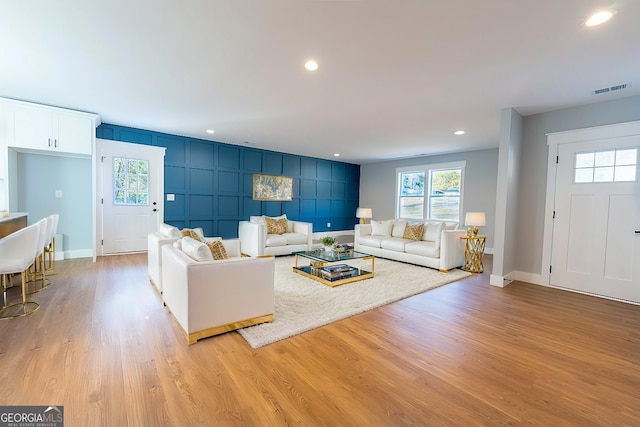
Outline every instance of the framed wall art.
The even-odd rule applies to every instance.
[[[259,174],[253,174],[253,200],[278,201],[292,201],[293,195],[293,178],[284,176],[267,175]]]

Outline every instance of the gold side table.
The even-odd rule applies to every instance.
[[[466,241],[465,254],[465,264],[463,270],[474,273],[483,273],[483,258],[486,236],[473,235],[460,237]]]

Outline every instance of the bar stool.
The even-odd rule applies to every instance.
[[[35,283],[41,280],[41,286],[27,291],[27,294],[31,294],[39,292],[47,287],[49,284],[46,278],[46,273],[44,267],[44,250],[46,242],[50,235],[50,229],[54,223],[48,217],[42,219],[37,223],[39,226],[39,231],[36,252],[31,268],[29,269],[29,273],[27,281],[29,283]]]
[[[37,223],[19,230],[0,240],[0,273],[3,277],[3,285],[6,281],[4,278],[8,275],[15,273],[20,273],[22,282],[22,302],[6,305],[6,289],[4,292],[5,304],[0,311],[0,319],[14,318],[29,315],[39,309],[39,304],[33,301],[28,301],[26,296],[27,278],[28,270],[36,256],[38,250],[40,223]],[[22,310],[12,310],[12,307],[22,306]]]
[[[55,244],[55,236],[57,233],[58,224],[59,220],[59,214],[52,214],[49,218],[52,222],[51,236],[45,248],[45,263],[44,267],[48,275],[55,274],[55,253],[56,249]],[[48,265],[47,262],[47,257],[48,259]]]

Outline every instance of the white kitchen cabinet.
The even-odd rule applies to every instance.
[[[95,114],[32,103],[6,98],[0,98],[0,209],[16,210],[18,206],[18,176],[17,171],[18,153],[35,154],[45,154],[57,156],[90,158],[95,165],[95,158],[93,150],[95,143],[95,128],[100,125],[100,116]]]
[[[93,133],[95,132],[94,117],[85,113],[78,113],[46,107],[27,105],[15,105],[13,109],[14,124],[12,147],[23,148],[37,150],[54,151],[62,153],[91,155],[92,149]]]

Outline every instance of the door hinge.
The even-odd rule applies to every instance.
[[[101,245],[104,245],[104,240],[101,240]]]
[[[101,200],[101,204],[105,203],[104,202],[102,197]]]
[[[552,267],[550,264],[549,272],[551,275],[552,271]]]
[[[101,156],[101,161],[103,164],[105,157],[105,156]]]
[[[560,163],[559,162],[559,156],[556,156],[556,164]]]
[[[555,219],[556,215],[556,213],[557,212],[553,211],[553,217],[551,218]]]

